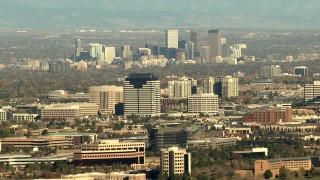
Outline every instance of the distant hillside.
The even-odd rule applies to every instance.
[[[196,27],[200,28],[219,27],[232,27],[275,28],[319,28],[320,24],[318,19],[320,16],[320,0],[94,0],[90,1],[86,0],[2,0],[0,8],[0,28],[79,28],[83,27],[92,28],[124,28],[163,27]]]

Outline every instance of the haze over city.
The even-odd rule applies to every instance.
[[[0,9],[0,179],[62,179],[66,180],[127,179],[191,180],[300,179],[320,179],[320,36],[319,11],[320,1],[316,0],[94,0],[1,0]]]
[[[168,28],[254,28],[281,29],[288,29],[299,30],[320,28],[318,22],[320,2],[317,0],[248,0],[203,0],[200,2],[196,0],[124,0],[120,1],[116,0],[95,0],[94,2],[85,0],[57,0],[53,1],[49,0],[38,1],[32,0],[2,0],[0,10],[0,28],[56,28],[60,29],[67,28]]]

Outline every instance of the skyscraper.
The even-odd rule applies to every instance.
[[[179,79],[178,80],[174,80],[168,81],[169,97],[170,98],[186,98],[192,94],[192,87],[193,87],[197,85],[197,81],[191,78],[192,79],[189,79],[185,77]]]
[[[185,46],[187,54],[187,59],[189,60],[193,60],[194,58],[194,45],[191,41],[187,41]]]
[[[281,69],[280,65],[269,65],[271,66],[267,66],[261,67],[261,76],[267,78],[271,78],[275,76],[279,76],[281,73]]]
[[[192,30],[190,32],[190,40],[194,45],[194,50],[195,52],[199,52],[200,51],[199,42],[200,37],[199,32]]]
[[[104,58],[107,64],[111,64],[116,56],[116,52],[115,47],[106,47],[105,45],[104,50],[105,58]]]
[[[223,77],[219,77],[215,78],[214,89],[214,94],[216,94],[220,97],[228,98],[232,97],[236,97],[239,96],[239,78],[234,78],[231,76],[227,76]]]
[[[155,116],[159,115],[161,109],[160,102],[160,82],[157,77],[150,73],[133,73],[125,78],[124,85],[124,115],[130,115],[135,114],[133,115],[148,116]]]
[[[210,61],[210,47],[208,46],[202,46],[200,56],[201,54],[201,59],[202,63],[209,63]]]
[[[166,47],[169,48],[174,48],[178,49],[178,30],[166,30]]]
[[[221,56],[221,32],[218,30],[209,30],[208,33],[208,44],[210,48],[210,58],[214,58],[218,56]]]
[[[214,85],[215,81],[214,77],[207,77],[205,78],[204,78],[202,82],[203,88],[203,93],[206,94],[213,94],[214,92]]]
[[[127,59],[127,58],[131,58],[132,56],[132,46],[128,45],[122,45],[121,48],[121,57]]]
[[[83,52],[83,48],[82,41],[79,39],[77,39],[77,41],[75,43],[76,50],[75,57],[80,57],[81,52]]]
[[[89,44],[90,48],[90,56],[93,58],[102,57],[103,49],[103,48],[102,44],[95,43],[91,43]],[[103,57],[104,59],[104,55],[103,53]]]
[[[226,98],[235,97],[239,96],[239,78],[234,78],[231,76],[225,76],[222,80],[222,96]]]

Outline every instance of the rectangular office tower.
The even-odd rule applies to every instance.
[[[305,101],[311,100],[319,96],[320,96],[320,81],[314,81],[313,84],[305,84],[304,87],[304,97]]]
[[[150,73],[133,73],[125,78],[124,85],[124,114],[128,116],[132,114],[142,116],[159,116],[161,108],[160,103],[160,82],[157,77]]]
[[[171,147],[164,149],[161,150],[160,163],[161,169],[161,173],[170,175],[177,174],[181,175],[182,174],[187,173],[191,174],[191,153],[187,153],[186,150],[187,149],[180,149],[176,146],[172,147]]]
[[[218,56],[221,56],[221,32],[218,30],[209,30],[208,33],[208,44],[210,48],[210,58],[214,58]]]
[[[199,48],[200,50],[199,45],[200,36],[199,32],[192,30],[190,32],[190,40],[194,45],[194,50],[195,52],[199,52]]]
[[[166,47],[169,48],[174,48],[178,49],[178,30],[166,30]]]

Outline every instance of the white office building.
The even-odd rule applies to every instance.
[[[188,112],[191,113],[202,113],[210,115],[216,115],[219,113],[218,108],[219,107],[218,102],[218,95],[212,94],[203,94],[199,95],[193,95],[188,97]]]

